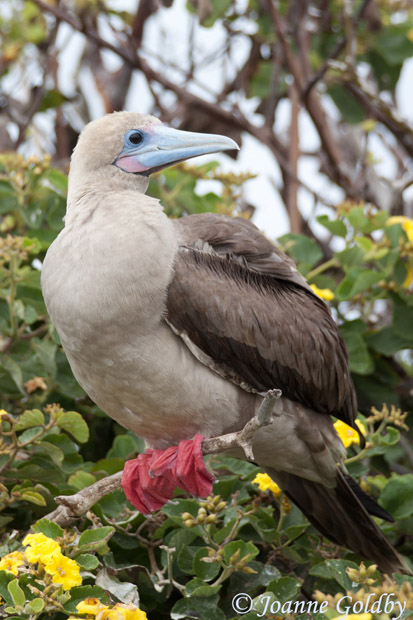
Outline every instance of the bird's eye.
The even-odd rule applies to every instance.
[[[137,145],[141,143],[143,139],[143,135],[139,132],[133,132],[129,137],[129,142],[133,144],[133,145]]]

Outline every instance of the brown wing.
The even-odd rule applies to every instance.
[[[304,404],[320,412],[331,414],[353,426],[357,410],[355,394],[348,366],[345,345],[326,305],[311,290],[290,259],[260,234],[254,225],[240,218],[235,219],[208,214],[204,216],[189,216],[176,222],[180,244],[175,266],[175,276],[170,284],[167,303],[167,320],[179,334],[213,360],[215,369],[232,381],[246,384],[258,392],[280,387],[284,396]]]

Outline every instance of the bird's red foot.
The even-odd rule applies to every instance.
[[[127,498],[140,512],[147,514],[160,509],[173,495],[176,486],[198,497],[207,497],[212,491],[212,487],[215,477],[205,466],[201,447],[203,436],[197,434],[193,440],[183,440],[177,445],[164,450],[149,449],[136,458],[125,463],[122,480],[122,486]]]

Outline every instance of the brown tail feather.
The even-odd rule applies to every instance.
[[[337,469],[337,486],[333,489],[285,472],[276,472],[268,470],[269,474],[277,481],[286,494],[302,511],[311,523],[327,538],[339,545],[344,546],[366,559],[372,561],[377,564],[382,572],[389,574],[397,572],[413,575],[400,556],[370,516],[360,500],[364,494],[356,494],[352,488],[356,484],[353,480],[350,485],[341,471]],[[373,500],[369,498],[372,505]]]

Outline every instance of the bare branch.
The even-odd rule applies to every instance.
[[[395,108],[384,101],[384,100],[372,85],[362,80],[358,74],[354,74],[350,77],[349,75],[346,83],[346,87],[367,110],[373,118],[380,122],[391,131],[410,156],[413,156],[413,131],[411,126],[399,116]]]
[[[290,127],[289,163],[291,170],[297,175],[298,170],[299,150],[299,132],[298,127],[299,113],[300,109],[298,92],[295,84],[291,84],[290,89],[291,116]],[[297,194],[299,185],[294,179],[288,178],[286,186],[286,204],[289,216],[291,227],[291,232],[298,234],[302,232],[302,219],[298,209]]]
[[[349,196],[353,196],[353,190],[351,181],[345,169],[345,163],[342,159],[339,148],[331,134],[327,117],[317,93],[313,90],[308,93],[304,103],[308,111],[319,134],[321,142],[328,157],[332,168],[332,173],[335,179],[345,190]],[[285,23],[278,11],[273,0],[266,0],[274,26],[277,35],[282,45],[287,65],[293,77],[298,91],[302,94],[305,88],[304,71],[295,55],[293,53],[288,41],[285,33],[286,29]]]
[[[303,99],[307,98],[308,95],[311,90],[325,75],[329,68],[329,61],[337,58],[341,53],[345,49],[347,41],[346,37],[343,37],[338,43],[330,55],[330,57],[311,79],[306,86],[303,95]],[[362,4],[355,18],[353,26],[354,30],[363,18],[371,0],[363,0]]]
[[[73,495],[69,496],[59,496],[55,498],[58,508],[45,517],[64,527],[68,526],[79,517],[86,513],[95,504],[106,495],[120,488],[123,472],[121,471],[102,479]],[[281,395],[281,390],[274,389],[267,392],[255,417],[250,420],[241,431],[227,434],[219,437],[205,439],[202,443],[202,451],[204,455],[219,453],[235,447],[242,447],[247,458],[253,460],[252,442],[255,434],[259,429],[272,423],[272,412],[276,401]]]

